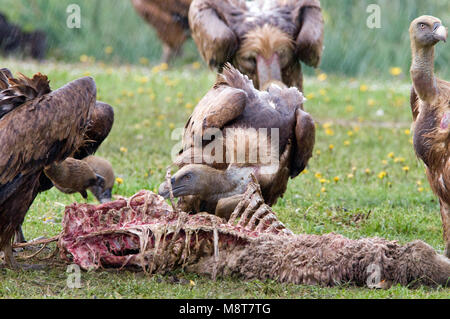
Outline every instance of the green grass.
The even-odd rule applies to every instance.
[[[411,116],[408,104],[409,84],[405,78],[400,77],[379,81],[367,78],[354,79],[329,75],[325,82],[313,75],[305,78],[306,109],[318,122],[314,155],[306,172],[288,183],[287,193],[273,208],[283,222],[296,233],[324,234],[332,231],[353,238],[379,236],[404,243],[418,239],[424,240],[439,251],[443,251],[442,229],[437,201],[426,180],[423,164],[415,158],[409,128]],[[3,59],[2,65],[29,75],[38,71],[48,74],[54,89],[88,73],[96,80],[99,98],[115,107],[116,119],[112,132],[97,154],[112,161],[117,176],[123,179],[123,184],[115,184],[114,195],[130,196],[141,189],[156,190],[164,176],[166,166],[171,163],[170,149],[179,141],[170,140],[172,128],[183,127],[196,102],[208,91],[215,79],[214,73],[195,64],[158,72],[150,67],[121,66],[98,63],[73,64],[53,63],[39,65],[31,62]],[[66,266],[60,262],[43,271],[11,271],[0,268],[0,298],[30,297],[37,298],[310,298],[449,298],[450,290],[422,288],[414,290],[397,286],[387,290],[373,290],[345,285],[332,288],[280,284],[273,281],[243,281],[236,278],[224,278],[214,282],[207,278],[179,271],[166,275],[147,276],[142,273],[108,271],[82,272],[82,289],[71,289],[66,286]],[[40,194],[27,215],[23,228],[27,239],[58,234],[65,206],[75,201],[84,202],[80,195],[65,195],[53,189],[46,193]],[[88,201],[95,203],[91,194]],[[359,220],[356,216],[369,216]]]

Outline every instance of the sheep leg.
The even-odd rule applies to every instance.
[[[443,229],[443,235],[445,244],[445,248],[444,255],[448,258],[450,258],[450,206],[446,203],[441,200],[440,201],[440,210],[442,219]]]

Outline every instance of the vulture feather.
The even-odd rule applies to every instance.
[[[188,17],[189,7],[192,0],[131,0],[132,3],[135,9],[141,17],[151,25],[152,25],[163,44],[163,62],[169,62],[171,58],[180,53],[182,46],[190,34],[189,28]]]
[[[41,74],[36,75],[30,79],[22,75],[15,79],[7,69],[1,69],[0,74],[0,109],[2,113],[0,120],[0,190],[0,249],[4,254],[7,264],[13,267],[17,266],[12,254],[11,241],[15,231],[19,230],[27,212],[39,191],[50,188],[52,185],[42,172],[55,163],[63,162],[67,158],[86,146],[86,134],[90,131],[95,131],[92,118],[96,113],[96,85],[92,78],[86,77],[73,81],[51,93],[47,77]],[[17,102],[20,96],[22,103]]]
[[[446,244],[445,255],[450,258],[450,149],[449,145],[450,139],[450,83],[437,78],[434,74],[434,47],[438,42],[447,40],[447,30],[438,18],[430,16],[422,16],[412,21],[409,29],[412,53],[412,63],[410,71],[413,85],[411,91],[411,108],[413,116],[413,122],[414,131],[413,142],[415,151],[418,157],[425,163],[428,180],[434,193],[439,197],[445,244]]]
[[[323,20],[319,0],[277,0],[265,1],[225,0],[221,1],[209,0],[194,0],[189,11],[189,22],[193,38],[196,43],[202,57],[209,66],[220,70],[226,62],[230,62],[243,73],[251,78],[256,88],[264,90],[273,82],[281,82],[289,87],[295,86],[302,92],[303,81],[300,61],[315,68],[319,65],[323,48]]]
[[[183,197],[180,202],[181,207],[189,211],[205,211],[227,217],[234,207],[239,202],[253,175],[260,184],[265,202],[272,206],[285,191],[289,177],[293,178],[303,171],[312,155],[315,138],[315,127],[311,116],[302,110],[303,96],[296,88],[281,88],[273,84],[265,91],[257,91],[250,80],[228,63],[213,87],[199,103],[194,110],[185,127],[182,144],[184,148],[174,162],[180,169],[171,180],[174,197]],[[160,194],[166,197],[170,195],[166,181],[160,187]]]

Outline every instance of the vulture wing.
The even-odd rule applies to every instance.
[[[315,142],[315,127],[314,122],[311,116],[307,113],[300,109],[297,109],[296,114],[295,137],[296,143],[294,143],[292,163],[290,169],[290,177],[294,178],[304,170],[309,160],[312,156],[313,149]]]
[[[24,176],[40,170],[54,161],[62,161],[82,145],[84,139],[85,129],[88,123],[89,116],[95,106],[96,88],[94,80],[86,77],[72,82],[59,89],[41,97],[28,101],[7,114],[0,120],[0,145],[2,145],[0,152],[0,193],[3,186],[20,175]]]
[[[302,4],[298,21],[300,21],[300,31],[296,39],[297,53],[299,59],[308,65],[315,67],[319,65],[323,49],[324,25],[321,11],[320,2],[316,0],[305,0]]]
[[[411,87],[410,98],[410,104],[413,117],[413,121],[415,122],[419,113],[419,99],[417,94],[414,88],[414,86]]]
[[[227,24],[225,20],[225,15],[233,15],[233,13],[228,11],[239,9],[234,6],[230,6],[227,1],[194,0],[191,5],[189,12],[189,23],[193,38],[203,58],[211,68],[222,68],[223,64],[230,60],[234,55],[238,47],[238,38],[231,28]]]

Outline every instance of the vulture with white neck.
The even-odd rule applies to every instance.
[[[433,191],[439,198],[445,245],[445,255],[450,258],[450,149],[449,145],[450,139],[450,83],[436,77],[434,73],[434,61],[435,45],[441,41],[447,41],[447,28],[444,27],[439,19],[432,16],[421,16],[412,22],[409,29],[412,53],[412,63],[410,72],[413,85],[411,91],[411,108],[413,116],[414,134],[413,141],[416,154],[426,164],[426,171],[429,182]]]
[[[226,62],[230,62],[243,73],[249,76],[257,89],[265,90],[271,82],[281,82],[289,87],[294,86],[303,92],[303,79],[300,61],[312,67],[317,67],[320,63],[323,47],[323,20],[319,0],[276,0],[266,1],[224,0],[220,1],[212,0],[193,0],[189,12],[189,22],[193,38],[196,43],[202,57],[211,68],[216,68],[220,71]]]
[[[83,157],[94,152],[109,133],[113,122],[113,111],[110,105],[96,101],[96,85],[92,78],[86,77],[73,81],[52,92],[47,77],[39,73],[30,78],[21,74],[15,79],[8,69],[0,69],[0,235],[0,247],[7,265],[14,268],[18,267],[12,253],[12,239],[17,231],[16,237],[22,236],[21,225],[28,210],[38,193],[50,189],[53,185],[43,172],[54,164],[60,163],[70,156]]]
[[[199,103],[194,110],[185,127],[182,144],[183,149],[174,162],[180,169],[171,179],[173,196],[183,198],[179,202],[183,210],[195,212],[204,211],[227,218],[241,198],[254,175],[261,187],[264,200],[268,205],[273,205],[286,190],[288,179],[298,176],[305,168],[312,155],[315,139],[315,127],[311,116],[302,109],[304,99],[302,93],[294,87],[288,89],[272,84],[267,91],[255,90],[251,80],[227,63],[213,87]],[[159,193],[166,198],[170,195],[168,181],[160,185]]]

